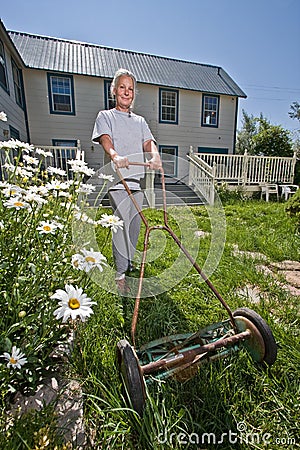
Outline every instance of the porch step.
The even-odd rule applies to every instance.
[[[202,205],[206,202],[196,194],[190,187],[181,182],[173,182],[166,183],[166,200],[167,206],[171,205],[176,206],[185,204],[191,206]],[[90,205],[99,206],[100,202],[103,207],[110,207],[108,196],[107,194],[102,198],[101,202],[99,201],[95,204],[99,190],[96,190],[88,196],[88,201]],[[155,198],[155,204],[158,208],[163,206],[163,196],[161,183],[157,182],[154,186]],[[144,198],[144,207],[148,207],[147,201]]]
[[[205,203],[204,199],[199,197],[190,187],[183,183],[179,181],[174,183],[170,182],[165,184],[166,190],[166,201],[167,205],[181,205],[184,203],[190,206],[202,205]],[[163,198],[162,187],[160,183],[155,183],[154,190],[155,188],[155,204],[159,207],[163,205]]]

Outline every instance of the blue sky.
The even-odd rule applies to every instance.
[[[271,123],[280,125],[292,131],[297,129],[298,121],[289,118],[288,112],[293,101],[300,101],[300,54],[299,50],[300,38],[300,0],[141,0],[104,0],[54,0],[50,2],[14,0],[2,2],[1,9],[1,18],[7,29],[97,44],[214,65],[222,66],[246,93],[249,98],[240,100],[240,109],[256,116],[262,113]]]

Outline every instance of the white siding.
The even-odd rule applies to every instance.
[[[4,130],[9,130],[9,126],[11,126],[18,130],[20,135],[20,140],[27,142],[28,140],[25,121],[25,117],[23,109],[16,103],[14,87],[12,71],[11,57],[12,57],[11,53],[9,49],[6,45],[4,39],[0,34],[0,38],[3,44],[6,58],[6,63],[8,83],[8,92],[0,86],[0,111],[4,111],[6,113],[8,120],[7,122],[0,121],[0,140],[6,140],[10,138],[9,135],[7,139],[3,134]],[[18,62],[15,60],[16,64]]]
[[[104,79],[94,77],[73,75],[75,96],[75,115],[50,114],[50,109],[48,96],[47,71],[27,69],[24,76],[31,138],[31,142],[37,145],[52,145],[52,139],[66,139],[80,140],[82,148],[85,152],[86,160],[92,167],[99,168],[103,163],[103,152],[100,146],[92,144],[91,137],[94,121],[99,110],[104,108]],[[235,98],[224,96],[220,96],[219,124],[218,128],[201,127],[202,94],[198,92],[179,90],[179,113],[177,125],[159,123],[159,86],[139,84],[134,109],[136,113],[144,116],[150,127],[158,145],[169,145],[178,147],[178,156],[185,160],[190,147],[193,146],[195,150],[199,147],[227,148],[232,153],[234,140]],[[179,167],[178,175],[179,179],[186,174],[187,166],[184,164]]]
[[[228,148],[229,153],[233,152],[235,124],[235,118],[236,98],[227,96],[220,96],[219,120],[219,124],[218,128],[201,126],[202,102],[202,94],[198,92],[179,90],[179,108],[178,125],[159,123],[159,87],[147,85],[143,85],[139,87],[139,94],[136,100],[135,107],[135,111],[145,117],[157,141],[158,145],[178,146],[178,156],[186,161],[186,155],[189,151],[190,146],[193,146],[195,151],[200,147],[223,148]],[[178,169],[178,177],[180,178],[186,175],[187,167],[181,165]]]

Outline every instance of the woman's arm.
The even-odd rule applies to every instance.
[[[155,170],[159,170],[162,166],[162,164],[160,156],[156,145],[154,141],[153,140],[149,140],[144,143],[143,148],[145,153],[149,153],[152,157],[149,161],[150,166],[149,164],[150,169]]]
[[[121,168],[128,168],[129,166],[129,162],[127,157],[123,157],[119,156],[117,152],[114,148],[112,140],[110,136],[106,134],[103,134],[98,138],[99,142],[102,146],[105,152],[110,156],[111,160],[115,163],[116,167]]]

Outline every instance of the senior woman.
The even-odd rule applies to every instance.
[[[130,166],[130,161],[144,162],[144,153],[150,155],[149,168],[155,170],[161,168],[161,159],[153,136],[147,123],[143,117],[135,114],[132,110],[136,91],[136,80],[134,75],[126,69],[119,69],[115,74],[111,86],[111,93],[115,100],[115,108],[98,112],[92,135],[92,141],[100,144],[113,163],[120,171],[140,208],[143,202],[143,195],[140,185],[140,180],[144,175],[142,166]],[[109,189],[109,197],[111,206],[115,215],[124,221],[123,230],[119,229],[113,235],[112,247],[116,270],[115,280],[119,292],[123,295],[129,294],[130,290],[126,282],[125,274],[133,268],[132,264],[140,230],[141,219],[134,205],[122,183],[118,182]]]

